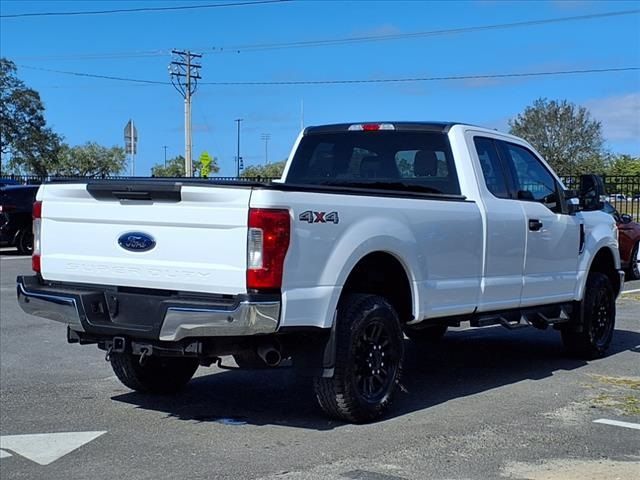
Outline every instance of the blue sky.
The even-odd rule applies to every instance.
[[[232,51],[233,46],[428,31],[640,9],[640,1],[479,1],[475,2],[397,1],[295,1],[284,3],[191,10],[85,16],[0,18],[0,54],[24,66],[167,82],[171,48],[190,49],[203,54],[202,81],[272,81],[397,78],[631,67],[640,67],[640,14],[523,27],[343,45],[254,51]],[[625,72],[541,77],[418,82],[385,84],[238,86],[200,85],[193,99],[193,154],[196,159],[205,150],[218,158],[222,175],[233,175],[236,150],[236,118],[243,117],[241,153],[247,165],[265,163],[265,146],[260,134],[270,133],[269,161],[284,160],[299,130],[304,103],[304,125],[365,120],[457,120],[507,130],[507,122],[537,98],[564,99],[588,107],[595,118],[601,121],[610,151],[640,155],[640,71]],[[140,133],[135,174],[148,176],[151,165],[163,162],[165,144],[170,157],[184,152],[183,100],[171,85],[147,85],[67,75],[19,67],[19,76],[44,98],[48,123],[72,145],[93,141],[106,145],[123,145],[123,128],[131,116]],[[1,14],[207,4],[215,1],[0,1]]]

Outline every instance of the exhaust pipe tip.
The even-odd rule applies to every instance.
[[[271,367],[275,367],[279,365],[282,360],[282,356],[280,350],[272,345],[266,346],[260,346],[257,350],[258,356],[264,361],[267,366]]]

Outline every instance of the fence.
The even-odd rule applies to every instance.
[[[631,215],[636,221],[640,221],[640,176],[624,176],[602,175],[606,190],[609,196],[609,202],[622,214],[626,213]],[[87,179],[83,177],[62,176],[54,177],[46,177],[23,175],[0,176],[0,182],[4,180],[10,180],[22,184],[39,184],[51,180],[70,180]],[[274,179],[269,177],[210,177],[209,181],[219,181],[223,182],[228,181],[268,181]],[[579,184],[580,180],[578,175],[562,175],[561,177],[567,188],[579,190]],[[151,177],[110,176],[101,178],[116,180],[132,180]],[[155,177],[159,179],[166,177]]]
[[[78,176],[47,176],[25,175],[10,175],[6,176],[0,176],[0,183],[4,181],[16,182],[17,184],[30,185],[38,185],[47,181],[57,181],[92,180],[131,180],[156,178],[157,179],[175,179],[173,180],[185,179],[185,177],[150,177],[112,176],[84,177]],[[257,181],[268,181],[276,179],[272,177],[229,177],[213,176],[206,179],[199,177],[194,177],[201,180],[220,181],[244,181],[248,182]]]
[[[640,221],[640,175],[630,176],[602,175],[603,180],[608,197],[608,201],[616,208],[620,214],[630,214],[636,221]],[[580,175],[561,176],[566,188],[578,190],[580,185]]]

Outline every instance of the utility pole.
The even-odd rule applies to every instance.
[[[234,120],[237,124],[237,145],[236,168],[236,177],[239,178],[240,176],[240,172],[243,167],[242,162],[242,158],[240,155],[240,123],[244,120],[241,118],[239,118]]]
[[[268,163],[268,144],[270,137],[271,139],[271,134],[269,133],[264,133],[261,135],[261,139],[265,141],[265,165],[269,164]]]
[[[163,145],[164,153],[164,166],[166,170],[167,164],[167,148],[169,148],[165,145],[164,147]]]
[[[201,58],[202,54],[197,54],[187,51],[172,50],[174,58],[169,67],[171,82],[178,92],[183,96],[185,104],[185,177],[193,177],[192,148],[191,113],[191,98],[196,91],[198,79],[201,79],[199,72],[201,65],[194,62]]]

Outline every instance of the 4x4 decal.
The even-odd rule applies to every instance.
[[[330,212],[323,212],[313,211],[307,210],[309,211],[302,212],[299,216],[299,220],[304,222],[311,223],[328,223],[326,222],[337,224],[339,223],[339,217],[338,212],[334,211]]]

